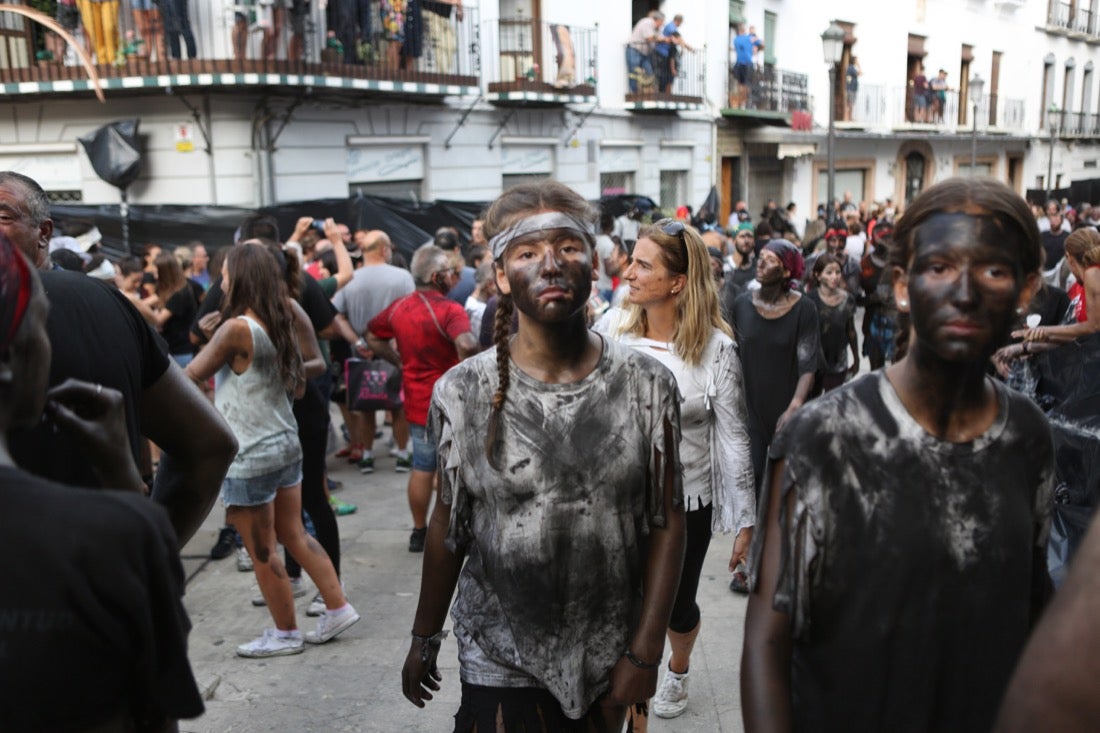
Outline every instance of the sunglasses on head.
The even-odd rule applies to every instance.
[[[677,220],[665,218],[656,223],[660,228],[663,233],[669,236],[674,236],[679,238],[680,246],[680,253],[686,268],[688,261],[688,254],[685,236],[685,227],[683,223]]]

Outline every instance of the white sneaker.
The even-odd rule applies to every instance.
[[[236,557],[236,563],[238,571],[243,572],[251,572],[253,569],[253,562],[245,547],[237,548]]]
[[[652,702],[652,710],[657,717],[664,718],[674,718],[683,713],[687,706],[688,700],[688,673],[678,674],[666,668],[664,678]]]
[[[298,598],[302,597],[308,593],[308,589],[301,577],[289,579],[292,589],[293,597]],[[257,590],[255,595],[251,600],[252,605],[258,607],[262,607],[267,605],[265,600],[261,592]]]
[[[302,636],[299,634],[293,637],[282,638],[277,635],[276,629],[264,629],[262,636],[248,643],[238,646],[237,651],[238,656],[250,658],[262,658],[276,656],[300,654],[304,651]]]
[[[327,609],[326,605],[319,591],[312,600],[306,612],[307,616],[316,617],[323,615]]]
[[[315,631],[307,631],[303,636],[305,641],[312,644],[321,644],[330,640],[360,620],[360,616],[350,604],[341,611],[334,613],[326,612],[320,617]]]

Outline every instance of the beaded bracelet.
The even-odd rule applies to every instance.
[[[631,664],[641,669],[654,670],[659,667],[659,661],[652,663],[645,662],[636,657],[629,647],[627,647],[623,654]]]

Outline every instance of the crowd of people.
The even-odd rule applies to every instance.
[[[366,0],[342,0],[319,3],[315,20],[312,0],[243,0],[225,5],[232,10],[231,42],[233,59],[304,61],[310,43],[324,63],[357,64],[383,64],[387,69],[426,70],[446,74],[454,73],[457,65],[456,23],[464,21],[463,0],[388,0],[376,5]],[[121,64],[132,58],[158,63],[174,60],[215,57],[213,49],[199,47],[194,18],[213,20],[212,7],[200,6],[194,15],[189,0],[56,0],[56,20],[81,46],[96,63],[104,65]],[[65,41],[51,31],[43,41],[42,58],[63,61],[66,57]],[[257,35],[256,51],[249,51],[249,40]]]
[[[0,703],[0,714],[38,729],[125,722],[134,727],[202,712],[186,658],[187,622],[178,552],[220,496],[227,522],[212,552],[253,573],[274,625],[236,650],[244,658],[290,655],[333,639],[360,619],[343,590],[335,485],[326,474],[330,460],[408,473],[409,552],[423,552],[423,576],[401,683],[407,699],[422,707],[443,684],[437,662],[449,609],[458,644],[461,697],[454,730],[647,730],[648,715],[673,718],[688,709],[692,654],[707,610],[696,601],[704,559],[715,532],[728,537],[730,590],[749,597],[740,677],[747,729],[991,729],[1004,702],[1041,716],[1044,702],[1025,692],[1004,698],[1018,660],[1053,591],[1046,563],[1055,455],[1047,418],[1011,378],[1033,355],[1100,331],[1100,237],[1088,212],[1049,202],[1041,220],[1011,189],[987,179],[949,179],[922,193],[907,209],[839,202],[831,216],[799,223],[796,207],[769,203],[755,223],[738,201],[726,231],[633,209],[616,219],[553,180],[506,190],[465,233],[443,226],[405,262],[387,232],[302,216],[286,237],[275,219],[260,212],[243,220],[231,244],[144,247],[144,256],[108,262],[91,221],[52,222],[42,188],[21,174],[0,171],[0,417],[0,495],[12,508],[46,500],[70,539],[36,535],[21,511],[6,511],[5,529],[64,569],[131,553],[144,564],[126,604],[141,620],[117,632],[156,638],[157,660],[140,658],[154,644],[143,637],[102,651],[80,625],[7,645],[0,666],[24,663],[34,644],[55,644],[63,658],[120,670],[79,713],[46,702],[38,666],[19,667],[26,693]],[[0,584],[6,598],[34,591],[35,608],[92,620],[114,590],[72,593],[60,568],[53,586],[12,571]],[[1017,673],[1038,687],[1055,684],[1055,667],[1040,648]],[[319,619],[315,630],[299,631],[293,599],[304,594],[303,568],[319,591],[307,611]],[[347,445],[331,454],[332,414],[342,415]],[[1088,576],[1072,581],[1075,600],[1091,593]],[[377,447],[382,419],[392,426],[392,444]],[[86,460],[51,461],[60,449]],[[73,492],[72,485],[123,491]]]

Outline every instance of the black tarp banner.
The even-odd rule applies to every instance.
[[[415,203],[404,199],[361,195],[346,199],[327,199],[288,203],[257,209],[217,206],[157,205],[131,205],[129,209],[130,240],[136,244],[154,243],[169,249],[193,241],[201,241],[209,250],[232,244],[235,231],[244,218],[258,211],[276,216],[283,239],[289,236],[299,218],[305,216],[321,219],[331,217],[353,229],[381,229],[389,235],[397,250],[409,259],[417,247],[430,240],[438,226],[454,226],[467,241],[472,222],[487,205],[483,202],[436,201]],[[103,235],[102,247],[115,258],[128,254],[123,244],[121,215],[119,205],[79,205],[57,204],[50,208],[55,223],[75,218],[93,221]]]

